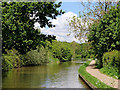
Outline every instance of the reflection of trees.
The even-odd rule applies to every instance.
[[[5,88],[9,87],[7,88],[22,88],[20,87],[28,88],[32,88],[36,87],[40,88],[41,86],[42,85],[46,83],[44,82],[50,80],[50,82],[54,82],[54,79],[58,77],[54,75],[60,72],[60,70],[63,70],[65,66],[70,66],[67,64],[48,64],[47,66],[45,65],[37,66],[29,67],[17,68],[4,74],[5,77],[2,79],[4,80],[3,83],[3,89],[5,86]]]
[[[23,87],[26,88],[30,88],[34,86],[38,86],[42,83],[41,82],[45,80],[47,73],[46,74],[47,70],[46,72],[47,67],[43,65],[44,66],[29,67],[18,68],[14,69],[11,73],[6,73],[8,74],[7,77],[4,78],[3,87],[4,89],[4,87],[7,88],[5,87],[15,88],[19,88]]]
[[[72,71],[74,68],[75,63],[74,65],[72,65],[74,64],[70,62],[66,62],[64,63],[60,63],[62,64],[58,63],[45,65],[38,66],[26,67],[18,68],[14,69],[9,72],[7,72],[5,77],[3,79],[3,88],[24,88],[22,87],[27,88],[36,88],[51,87],[51,83],[53,85],[55,82],[60,80],[60,82],[64,82],[63,79],[67,78],[69,74],[69,70],[71,74],[71,68],[72,68]],[[71,67],[71,65],[73,66],[74,67]],[[70,67],[70,69],[68,69],[69,67]]]

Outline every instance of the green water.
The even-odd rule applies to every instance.
[[[16,68],[10,71],[5,73],[3,71],[2,82],[2,88],[88,88],[84,82],[78,77],[78,68],[79,68],[81,64],[77,62],[78,63],[74,62],[66,62],[64,63],[60,63],[62,64],[58,63],[52,64],[52,63],[50,64],[38,66],[32,66],[28,67]]]

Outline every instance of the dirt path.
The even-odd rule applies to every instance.
[[[100,73],[99,69],[96,69],[95,66],[95,60],[92,60],[89,65],[89,66],[86,67],[86,71],[92,75],[93,76],[97,78],[106,84],[114,88],[118,88],[118,84],[118,80],[108,76],[104,74]],[[119,90],[120,90],[120,85],[119,86]],[[120,80],[119,82],[120,84]]]

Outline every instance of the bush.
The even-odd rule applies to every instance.
[[[120,75],[118,71],[118,69],[119,68],[115,67],[106,66],[100,69],[101,72],[106,74],[107,75],[112,77],[116,79],[120,79]]]
[[[120,79],[119,71],[120,69],[120,65],[119,67],[120,63],[120,51],[114,50],[113,51],[104,53],[103,56],[102,60],[103,64],[103,68],[100,69],[101,72],[106,74],[114,78]]]
[[[43,47],[40,48],[36,49],[38,50],[32,50],[27,53],[25,57],[26,60],[24,61],[25,65],[38,65],[43,64],[48,62],[47,50]]]
[[[113,51],[104,53],[103,56],[102,60],[103,64],[103,67],[108,66],[110,66],[119,67],[120,63],[120,51],[114,50]]]
[[[47,50],[43,47],[40,48],[36,50],[32,50],[27,53],[22,55],[18,53],[18,51],[14,49],[8,50],[6,50],[7,54],[3,54],[2,57],[3,55],[2,64],[2,70],[6,71],[10,69],[23,66],[30,65],[36,65],[43,64],[48,62]]]
[[[3,54],[2,57],[3,55],[2,64],[2,69],[6,71],[7,70],[11,69],[15,67],[20,67],[21,66],[20,55],[19,55],[17,50],[13,49],[7,51],[6,49],[7,53],[8,54]]]

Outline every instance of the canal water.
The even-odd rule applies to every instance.
[[[20,68],[16,68],[10,71],[5,73],[3,71],[2,82],[2,88],[88,88],[86,84],[78,77],[78,70],[81,64],[82,63],[76,62],[66,62],[64,63],[50,63],[46,65],[36,66],[24,67]]]

